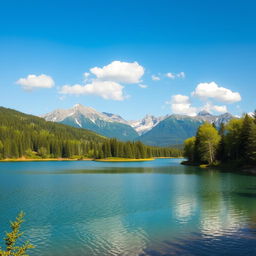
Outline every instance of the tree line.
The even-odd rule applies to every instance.
[[[252,116],[245,114],[242,118],[230,120],[226,125],[222,123],[218,129],[213,125],[209,123],[205,123],[200,126],[197,131],[196,136],[189,138],[184,141],[184,155],[188,160],[189,163],[200,164],[209,164],[209,165],[228,162],[235,162],[242,165],[256,165],[256,110]]]
[[[28,158],[95,158],[116,157],[139,158],[181,156],[181,150],[174,148],[164,148],[147,146],[139,142],[122,142],[115,139],[110,139],[102,136],[90,131],[52,122],[48,122],[41,118],[26,114],[10,109],[0,108],[0,159],[25,157]]]

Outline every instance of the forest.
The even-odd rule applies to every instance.
[[[232,163],[241,166],[255,166],[256,162],[256,110],[252,116],[245,114],[242,118],[232,119],[226,124],[221,124],[220,128],[218,129],[213,125],[209,123],[205,123],[200,126],[197,131],[196,136],[189,138],[184,141],[184,156],[188,159],[187,164],[193,164],[197,165],[201,164],[214,165],[218,165],[224,163]]]
[[[176,157],[182,155],[182,150],[174,148],[167,148],[147,146],[139,142],[122,142],[115,139],[107,138],[90,131],[84,129],[76,128],[61,124],[46,121],[39,117],[22,113],[14,110],[1,107],[0,110],[0,159],[9,159],[26,158],[30,159],[53,158],[71,158],[78,159],[89,158],[98,159],[112,157],[135,158],[135,159],[157,157]]]

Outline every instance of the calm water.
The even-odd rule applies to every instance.
[[[208,171],[194,167],[179,166],[180,159],[160,159],[152,162],[122,163],[108,163],[75,161],[69,162],[36,162],[0,163],[0,226],[1,238],[8,229],[8,221],[14,218],[20,210],[24,210],[26,214],[26,221],[22,226],[27,238],[35,245],[36,249],[31,250],[31,255],[56,256],[91,255],[207,255],[256,255],[256,177],[229,173],[224,173],[214,170]]]

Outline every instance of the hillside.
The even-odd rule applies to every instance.
[[[182,144],[184,140],[196,134],[197,128],[205,121],[195,119],[187,116],[173,115],[162,121],[151,130],[139,137],[138,140],[148,145],[168,146],[173,145],[177,145]]]
[[[143,145],[141,142],[121,142],[115,139],[109,139],[90,131],[84,129],[76,128],[62,124],[46,121],[42,118],[26,114],[10,109],[0,107],[0,159],[25,157],[30,158],[96,158],[113,157],[142,158],[147,158],[157,156],[177,156],[181,155],[181,151],[176,149],[151,147]]]

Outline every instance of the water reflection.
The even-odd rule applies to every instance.
[[[130,163],[114,165],[104,164],[74,162],[73,169],[71,163],[45,163],[0,165],[0,211],[1,231],[8,229],[8,221],[22,208],[26,213],[28,222],[23,226],[30,239],[37,247],[31,255],[55,256],[80,255],[251,255],[255,252],[256,208],[256,177],[222,172],[215,170],[206,170],[193,167],[179,166],[176,161],[162,159],[151,163],[142,164],[138,163],[129,165]]]

